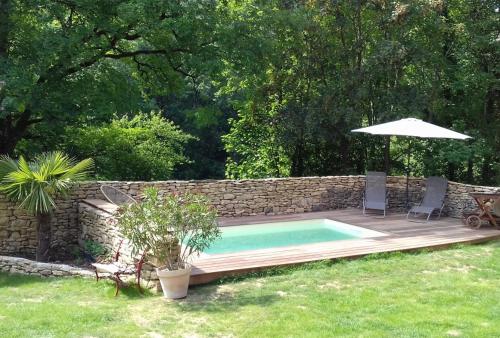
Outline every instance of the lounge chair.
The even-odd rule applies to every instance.
[[[426,179],[426,188],[424,197],[420,204],[413,206],[409,211],[407,215],[408,220],[412,212],[416,218],[420,214],[427,214],[427,220],[428,222],[431,216],[434,211],[439,211],[438,218],[440,218],[444,205],[444,201],[447,189],[448,181],[447,179],[440,177],[430,177]]]
[[[363,214],[366,215],[366,210],[369,209],[379,210],[383,211],[385,218],[386,212],[387,201],[386,184],[386,173],[382,172],[367,172],[366,176],[365,185],[365,189],[363,197]]]

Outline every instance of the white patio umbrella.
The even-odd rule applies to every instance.
[[[357,129],[351,131],[356,132],[366,133],[374,135],[399,136],[425,138],[432,138],[455,139],[465,140],[472,137],[454,131],[414,118],[407,118],[399,120]],[[408,189],[410,170],[410,145],[408,148],[408,154],[406,176],[406,203],[408,207],[409,191]]]

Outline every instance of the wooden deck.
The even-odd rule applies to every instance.
[[[478,243],[500,238],[500,229],[485,227],[477,230],[464,226],[460,219],[450,218],[443,218],[426,223],[408,222],[404,214],[390,214],[385,218],[375,215],[363,216],[361,211],[356,209],[340,210],[279,216],[262,216],[221,219],[221,226],[246,224],[265,223],[276,221],[326,218],[366,228],[385,233],[388,236],[330,242],[256,250],[227,254],[220,254],[197,258],[193,263],[193,267],[190,285],[206,283],[226,276],[243,274],[272,267],[291,265],[327,259],[354,258],[374,253],[398,251],[408,251],[425,248],[441,248],[458,243]]]

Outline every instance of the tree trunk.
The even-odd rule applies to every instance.
[[[447,168],[447,176],[450,181],[455,181],[456,179],[455,175],[456,173],[456,166],[454,164],[450,163],[448,163]]]
[[[474,163],[472,159],[473,158],[469,158],[467,164],[467,183],[472,184],[474,183],[474,178],[473,167]]]
[[[390,136],[386,136],[385,138],[384,157],[384,163],[385,171],[387,175],[390,175],[390,171],[391,167],[390,162]]]
[[[293,156],[292,154],[292,158],[291,175],[293,177],[302,177],[304,174],[305,167],[304,160],[304,147],[301,141],[295,145]]]
[[[14,131],[13,127],[7,119],[0,119],[0,154],[12,154],[18,142],[22,137],[27,128],[21,131],[19,130]]]
[[[10,30],[10,18],[11,4],[11,0],[0,0],[0,58],[5,56],[8,51],[8,38]]]
[[[51,214],[38,214],[37,217],[38,222],[37,233],[37,239],[38,241],[36,253],[36,260],[42,262],[47,262],[49,258],[50,245],[51,239]]]
[[[14,118],[12,115],[8,115],[8,116],[0,120],[0,154],[12,154],[17,144],[23,137],[27,131],[29,127],[33,124],[42,121],[39,119],[35,119],[31,118],[32,114],[30,110],[26,109],[24,112]]]
[[[6,155],[12,154],[19,139],[15,137],[11,137],[11,133],[6,130],[10,127],[6,125],[4,125],[4,121],[6,120],[0,120],[0,154],[8,154]]]
[[[480,183],[484,185],[488,185],[492,183],[492,179],[494,176],[494,174],[491,167],[492,167],[493,159],[491,155],[486,155],[483,160],[482,166],[481,169],[481,181]]]

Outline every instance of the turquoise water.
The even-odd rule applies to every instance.
[[[204,251],[208,254],[219,254],[286,246],[350,239],[365,237],[365,232],[371,232],[369,230],[326,219],[280,222],[261,224],[221,227],[222,235],[209,249]]]

